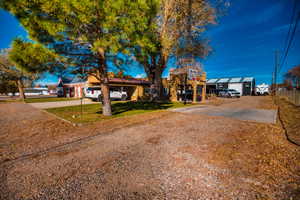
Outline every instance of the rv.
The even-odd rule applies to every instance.
[[[257,85],[256,88],[256,94],[259,95],[269,95],[270,93],[269,85],[268,85],[264,83],[263,84]]]

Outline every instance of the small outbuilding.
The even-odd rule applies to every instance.
[[[72,97],[79,98],[83,96],[83,90],[86,86],[87,84],[85,79],[81,79],[80,77],[76,76],[74,77],[68,77],[60,78],[57,87],[57,95],[60,97]]]
[[[207,79],[207,92],[210,93],[216,93],[216,91],[224,89],[234,89],[240,92],[241,95],[253,95],[255,91],[255,81],[254,77],[235,77],[233,78],[221,78]]]

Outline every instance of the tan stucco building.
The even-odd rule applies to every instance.
[[[187,97],[187,101],[195,103],[205,101],[206,95],[206,73],[201,71],[201,69],[197,68],[189,67],[187,68],[171,69],[169,78],[165,78],[162,80],[163,86],[163,93],[166,98],[173,102],[182,101]],[[149,90],[151,83],[146,79],[141,79],[126,77],[121,78],[117,77],[113,73],[109,73],[109,87],[116,87],[122,89],[120,90],[126,91],[129,98],[129,100],[137,101],[140,100],[146,100],[150,97]],[[92,87],[100,87],[100,83],[98,79],[94,76],[89,76],[86,81],[75,81],[68,83],[64,81],[60,83],[60,84],[63,89],[65,96],[76,97],[81,97],[82,95],[83,88]],[[194,74],[191,76],[190,70],[193,70]]]
[[[205,101],[206,95],[206,73],[201,71],[201,69],[196,67],[187,67],[189,68],[171,69],[169,78],[165,78],[162,80],[164,92],[164,94],[169,100],[173,102],[184,101],[184,98],[187,97],[187,101],[195,103]],[[112,72],[109,76],[110,87],[118,87],[122,88],[122,90],[127,92],[127,94],[130,99],[135,101],[140,100],[146,100],[149,96],[149,90],[151,83],[145,79],[127,78],[116,78]],[[99,80],[93,76],[89,76],[87,80],[87,86],[90,87],[99,86]],[[190,71],[196,72],[192,77]],[[185,96],[185,90],[187,94]]]
[[[112,87],[118,87],[122,89],[124,91],[126,91],[129,98],[134,101],[141,100],[144,98],[145,94],[145,88],[151,87],[150,86],[150,82],[146,80],[141,79],[129,78],[117,78],[112,76],[114,75],[110,75],[109,78],[109,86]],[[100,86],[100,83],[98,79],[97,79],[93,76],[89,76],[87,80],[87,86],[90,87]]]
[[[169,97],[170,101],[174,102],[179,101],[183,101],[186,96],[189,102],[190,101],[194,103],[200,102],[204,102],[206,98],[206,73],[201,71],[199,68],[192,68],[188,67],[190,68],[171,69],[170,72],[170,76],[168,80],[164,78],[163,82],[164,88],[168,88]],[[196,71],[195,75],[191,76],[188,71],[192,69],[192,70]],[[185,93],[186,90],[186,95]]]

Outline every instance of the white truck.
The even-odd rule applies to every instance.
[[[256,88],[256,94],[259,95],[268,95],[270,94],[270,90],[269,85],[268,85],[264,83],[263,84],[257,85]]]
[[[89,87],[85,88],[85,97],[100,102],[102,102],[102,97],[101,88],[99,87]],[[121,90],[123,89],[119,88],[116,88],[112,87],[111,89],[110,87],[110,98],[113,100],[120,100],[124,101],[126,100],[128,96],[127,97],[127,92]]]
[[[220,90],[219,95],[221,97],[233,98],[232,97],[240,98],[241,96],[240,92],[234,89],[225,89],[221,91]]]

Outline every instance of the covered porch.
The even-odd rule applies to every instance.
[[[131,78],[133,79],[117,78],[109,78],[109,86],[112,88],[118,88],[123,91],[126,91],[129,100],[135,101],[139,100],[143,98],[145,94],[145,88],[149,87],[150,86],[150,82],[145,80],[137,79]],[[89,76],[88,78],[87,85],[90,86],[100,86],[100,83],[98,79],[97,79],[93,76]]]

